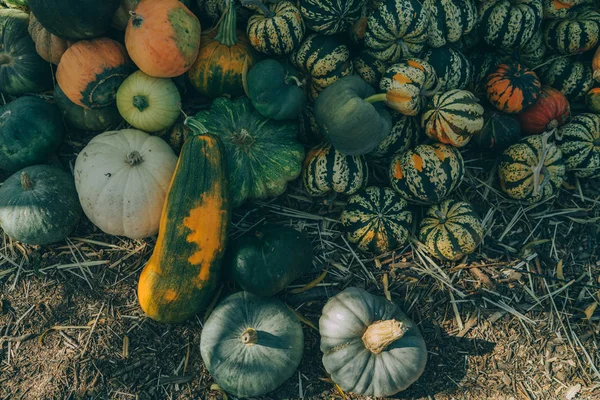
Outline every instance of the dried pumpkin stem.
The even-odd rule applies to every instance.
[[[34,187],[34,183],[31,178],[27,172],[22,172],[20,176],[20,180],[22,188],[24,191],[28,191],[33,189]]]
[[[258,8],[264,15],[267,18],[271,18],[275,16],[275,13],[270,10],[262,1],[258,0],[242,0],[241,2],[242,6],[254,6]]]
[[[0,65],[7,65],[11,63],[12,63],[12,57],[8,54],[4,53],[0,53]]]
[[[195,119],[192,117],[186,117],[184,121],[184,126],[185,126],[191,129],[195,133],[200,135],[207,134],[208,132],[207,128],[200,122]]]
[[[253,328],[247,328],[242,335],[241,338],[242,343],[251,346],[255,345],[258,341],[258,332]]]
[[[380,94],[376,94],[371,96],[364,99],[365,102],[372,103],[384,101],[388,100],[387,99],[387,95],[386,93],[382,93]]]
[[[227,0],[227,9],[225,12],[224,19],[220,23],[216,37],[215,35],[215,40],[224,45],[229,47],[233,46],[238,43],[236,28],[236,9],[235,4],[233,0]]]
[[[408,327],[403,322],[393,319],[391,320],[386,320],[374,322],[367,328],[362,337],[362,340],[366,348],[375,354],[379,354],[395,341],[403,337],[408,330]]]
[[[554,144],[548,144],[548,138],[555,133],[555,129],[552,130],[547,132],[542,135],[542,153],[537,165],[532,167],[533,173],[533,179],[534,183],[533,194],[535,196],[539,195],[540,191],[547,185],[550,180],[550,175],[548,170],[545,165],[546,159],[550,150],[554,147]],[[542,175],[545,177],[541,183],[540,181],[540,176]]]
[[[126,161],[129,165],[134,166],[141,164],[143,162],[143,158],[139,152],[138,151],[134,151],[130,153],[126,156]]]

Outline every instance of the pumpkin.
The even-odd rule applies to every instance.
[[[300,10],[290,1],[281,1],[267,7],[261,1],[244,1],[244,3],[255,4],[259,6],[260,12],[252,16],[248,21],[247,32],[251,45],[258,51],[262,53],[274,55],[282,55],[290,53],[299,46],[304,36],[305,30],[304,22],[300,14]]]
[[[534,105],[530,107],[519,115],[519,119],[522,131],[526,134],[540,134],[547,131],[555,129],[564,124],[570,115],[570,106],[568,101],[564,95],[559,91],[550,87],[546,86],[542,88],[540,96]]]
[[[331,298],[324,307],[319,322],[319,330],[321,338],[320,347],[323,354],[323,365],[333,381],[345,391],[375,397],[388,397],[407,388],[419,378],[424,371],[428,356],[425,343],[416,324],[407,317],[396,304],[383,297],[374,296],[362,289],[350,287]]]
[[[565,177],[566,167],[560,150],[554,143],[548,143],[548,134],[529,136],[524,138],[504,151],[501,160],[499,169],[500,185],[504,192],[513,199],[528,203],[534,203],[549,198],[558,191]]]
[[[198,131],[185,142],[169,187],[160,219],[159,235],[152,255],[142,271],[138,284],[138,298],[142,309],[151,318],[162,323],[177,323],[185,321],[204,309],[209,305],[216,290],[226,244],[230,215],[229,191],[224,149],[219,139],[203,131]],[[162,141],[154,136],[155,141]]]
[[[305,234],[289,227],[274,225],[265,225],[254,229],[229,243],[224,260],[224,269],[228,271],[237,284],[244,290],[259,296],[271,296],[285,289],[290,283],[309,271],[312,265],[313,251],[312,244]]]
[[[600,81],[600,45],[597,50],[595,52],[593,56],[592,61],[593,76],[594,80],[599,81]]]
[[[558,58],[551,62],[542,72],[542,81],[546,84],[562,92],[570,102],[582,100],[588,92],[594,85],[593,72],[592,68],[589,63],[582,62],[572,58]]]
[[[201,111],[194,117],[187,121],[195,126],[202,125],[210,132],[221,139],[224,145],[227,160],[232,203],[235,208],[240,205],[247,199],[263,199],[280,195],[285,191],[288,182],[298,177],[301,171],[304,154],[303,146],[297,141],[298,125],[293,121],[279,121],[268,119],[253,109],[249,99],[244,97],[234,100],[221,97],[213,101],[210,110]]]
[[[311,196],[315,197],[324,196],[331,192],[350,195],[354,194],[366,186],[368,178],[368,166],[363,156],[351,156],[345,155],[336,150],[330,143],[322,143],[309,151],[304,162],[302,173],[303,186],[306,192]]]
[[[408,209],[408,203],[390,188],[372,186],[350,197],[341,215],[340,220],[349,242],[356,244],[359,249],[380,254],[393,250],[407,243],[412,222],[412,214]]]
[[[228,7],[217,28],[203,33],[201,37],[201,46],[196,60],[188,72],[188,77],[191,84],[200,94],[213,98],[226,94],[235,97],[243,94],[243,75],[245,68],[250,69],[258,60],[258,56],[252,47],[246,35],[241,31],[236,30],[236,9],[233,0],[228,0]]]
[[[422,131],[418,118],[397,113],[392,113],[392,128],[390,134],[368,155],[374,158],[383,158],[393,156],[394,154],[403,152],[417,145],[421,139]]]
[[[456,189],[462,181],[465,170],[463,158],[457,148],[439,143],[434,143],[430,145],[423,144],[394,156],[391,161],[389,175],[392,188],[398,192],[402,197],[412,203],[423,204],[435,204],[440,202]]]
[[[135,128],[150,132],[156,132],[167,128],[175,123],[181,111],[181,97],[175,84],[169,78],[156,78],[148,75],[140,70],[132,74],[122,83],[117,92],[116,99],[118,109],[123,118]]]
[[[478,12],[479,16],[478,20],[480,33],[484,41],[489,45],[497,48],[508,49],[522,47],[529,41],[542,24],[543,12],[542,0],[490,0],[480,3]]]
[[[378,59],[368,50],[363,50],[353,58],[353,66],[355,73],[372,86],[374,87],[378,87],[381,80],[388,67],[388,64]]]
[[[592,88],[587,94],[585,99],[585,103],[589,109],[589,110],[593,112],[593,113],[600,114],[600,88]]]
[[[423,6],[419,0],[383,0],[368,16],[365,34],[365,46],[379,59],[391,63],[397,62],[401,59],[416,56],[423,50],[428,39],[428,29],[430,14],[427,8]]]
[[[27,93],[40,92],[51,87],[52,82],[50,69],[45,61],[37,54],[34,43],[28,33],[28,14],[15,9],[0,9],[0,92],[8,95],[17,96]]]
[[[431,19],[428,30],[429,32],[428,43],[431,47],[438,48],[450,43],[456,43],[465,35],[473,31],[477,23],[477,8],[474,0],[424,0],[423,7],[430,11]]]
[[[123,236],[135,239],[145,238],[156,234],[159,228],[159,222],[168,187],[178,159],[169,146],[161,139],[137,130],[127,129],[118,131],[111,131],[95,136],[79,154],[75,164],[75,182],[79,198],[84,211],[89,220],[107,234]]]
[[[51,33],[61,38],[74,40],[83,39],[88,39],[100,36],[108,30],[113,15],[119,6],[121,0],[28,0],[28,4],[31,10],[41,24]]]
[[[360,16],[365,0],[341,0],[337,1],[331,0],[299,0],[301,14],[306,24],[311,30],[328,35],[332,35],[346,31]]]
[[[466,89],[471,81],[472,68],[469,61],[460,51],[448,46],[444,46],[437,48],[431,49],[426,52],[423,59],[433,67],[440,83],[439,90],[444,91],[455,89]]]
[[[437,258],[442,260],[455,261],[474,252],[481,242],[484,235],[484,231],[482,223],[471,205],[467,202],[448,199],[438,205],[434,205],[429,208],[419,226],[419,239],[426,247],[429,252]]]
[[[500,64],[497,68],[495,72],[488,76],[486,87],[486,94],[489,102],[500,111],[511,114],[519,113],[534,104],[540,96],[541,90],[541,84],[539,79],[535,72],[520,64],[515,63],[509,64]]]
[[[504,56],[503,59],[506,64],[514,61],[531,68],[536,67],[543,63],[547,50],[546,46],[544,42],[544,37],[542,29],[538,29],[527,43],[523,47],[506,50],[500,50],[499,53]]]
[[[298,140],[302,143],[311,146],[313,146],[324,141],[324,138],[316,121],[316,118],[314,114],[314,103],[308,103],[304,108],[299,116],[299,123]]]
[[[228,1],[218,0],[196,0],[197,8],[197,14],[203,24],[212,28],[213,28],[218,21],[223,15],[227,8]],[[236,11],[238,21],[243,24],[249,20],[253,14],[252,10],[256,7],[244,7],[242,3],[246,3],[246,0],[241,0],[236,3]]]
[[[31,165],[44,163],[50,155],[57,150],[65,134],[65,130],[60,111],[56,106],[36,97],[24,96],[13,101],[0,108],[0,169],[13,172]]]
[[[502,63],[501,58],[496,53],[484,52],[477,52],[470,55],[472,69],[471,80],[469,87],[470,91],[477,95],[485,94],[487,80],[488,76],[496,71],[498,66]]]
[[[449,144],[456,147],[463,147],[470,141],[473,135],[477,133],[483,128],[484,122],[483,116],[484,112],[483,107],[479,104],[478,100],[472,93],[465,90],[458,90],[454,89],[444,93],[435,95],[421,116],[421,124],[427,136],[442,143]]]
[[[56,76],[57,82],[65,94],[73,103],[86,108],[102,108],[114,103],[117,90],[132,70],[131,64],[125,48],[119,43],[111,39],[104,38],[89,40],[81,40],[72,45],[63,55],[57,69]]]
[[[354,21],[352,25],[349,30],[350,39],[352,43],[359,46],[364,47],[364,37],[366,29],[367,23],[367,1],[363,6],[363,10],[360,17]]]
[[[573,172],[575,176],[581,178],[596,177],[600,175],[600,116],[589,113],[584,113],[576,116],[558,130],[558,144],[566,164],[567,171]]]
[[[593,2],[593,0],[543,0],[544,14],[544,19],[563,18],[567,17],[571,9],[576,6],[582,4],[589,4]]]
[[[574,7],[570,9],[565,18],[559,19],[553,19],[546,23],[544,32],[546,45],[551,50],[559,54],[578,54],[592,49],[596,47],[598,43],[600,32],[600,13],[589,7],[584,6],[580,7]]]
[[[55,85],[53,98],[55,103],[61,111],[64,120],[70,127],[81,130],[90,131],[103,131],[111,127],[115,127],[123,120],[115,104],[112,104],[103,108],[88,109],[75,104],[68,99],[58,84]]]
[[[201,41],[200,34],[201,28],[199,20],[185,5],[178,0],[142,0],[132,13],[125,32],[125,44],[132,61],[145,73],[154,77],[170,78],[181,75],[190,69],[197,57]]]
[[[327,36],[320,34],[313,34],[306,37],[300,46],[291,56],[291,60],[293,65],[306,75],[306,78],[309,84],[308,94],[310,100],[315,100],[321,91],[341,78],[353,74],[353,66],[349,47],[334,36]]]
[[[161,138],[170,145],[176,155],[179,155],[185,141],[192,134],[192,130],[185,125],[184,121],[181,117],[177,122],[170,127],[159,132],[153,133],[157,136]]]
[[[296,119],[305,107],[307,101],[307,97],[301,79],[298,72],[288,64],[284,64],[272,59],[268,59],[258,63],[249,70],[247,77],[247,85],[248,95],[255,109],[264,116],[275,120]]]
[[[352,75],[340,79],[320,93],[315,103],[315,117],[321,131],[327,140],[340,152],[347,155],[363,155],[375,149],[391,130],[392,124],[391,116],[383,104],[369,102],[370,97],[374,95],[375,89],[359,77]]]
[[[14,240],[33,245],[45,245],[64,240],[75,228],[81,216],[81,210],[71,175],[59,168],[45,165],[28,166],[11,176],[0,186],[0,223],[5,233]]]
[[[228,297],[215,308],[203,327],[200,346],[201,356],[207,369],[217,384],[224,390],[237,397],[243,398],[260,396],[274,390],[295,374],[303,354],[304,337],[301,325],[292,311],[279,300],[272,298],[262,298],[247,292],[238,292]]]
[[[120,5],[119,7],[113,16],[112,21],[112,27],[113,27],[121,31],[125,31],[129,21],[131,17],[130,13],[134,11],[137,6],[142,0],[120,0]],[[191,0],[180,0],[186,7],[190,8],[191,4]]]
[[[35,45],[36,51],[45,61],[58,65],[63,54],[74,42],[69,40],[63,39],[47,31],[39,22],[31,12],[29,19],[28,31]]]
[[[521,139],[521,125],[518,119],[514,116],[497,111],[488,107],[483,114],[484,124],[481,130],[477,133],[473,135],[473,141],[480,149],[493,151],[504,150]]]

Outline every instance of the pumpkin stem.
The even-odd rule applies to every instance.
[[[192,117],[186,117],[184,121],[184,125],[189,128],[197,134],[202,135],[207,134],[208,132],[207,128],[200,122],[194,118]]]
[[[286,84],[293,82],[299,87],[303,87],[305,83],[306,82],[302,81],[295,76],[286,74],[285,80]]]
[[[132,26],[136,28],[140,27],[141,26],[143,22],[143,18],[137,14],[133,11],[130,11],[129,14],[132,20]]]
[[[247,151],[254,143],[255,141],[254,139],[246,129],[242,128],[240,132],[238,133],[233,133],[232,137],[232,143],[238,145]]]
[[[440,223],[442,224],[446,222],[447,218],[445,214],[441,211],[439,210],[435,210],[435,212],[436,216],[440,219]]]
[[[381,94],[376,94],[371,96],[364,99],[364,101],[371,103],[373,103],[387,100],[387,94],[385,93],[379,93]]]
[[[7,65],[12,63],[13,59],[9,54],[5,53],[0,53],[0,66],[3,65]]]
[[[147,107],[148,109],[149,105],[148,100],[146,96],[137,95],[133,97],[133,105],[141,112],[143,112]]]
[[[31,178],[27,172],[23,171],[20,176],[21,186],[24,191],[28,191],[33,189],[35,185]]]
[[[378,354],[385,350],[390,344],[403,337],[408,330],[408,327],[403,322],[393,319],[389,320],[379,321],[373,323],[367,328],[362,337],[362,340],[366,348],[375,354]]]
[[[215,40],[226,46],[230,47],[235,45],[238,42],[236,28],[236,8],[233,0],[227,0],[227,9],[225,10],[224,19],[220,23],[218,33],[215,37]]]
[[[139,152],[138,151],[134,151],[130,153],[129,153],[126,158],[126,162],[132,167],[140,164],[143,162],[143,158]]]
[[[532,167],[533,173],[533,183],[534,181],[533,195],[537,196],[550,181],[550,175],[548,170],[545,165],[545,162],[549,152],[554,146],[554,144],[548,144],[548,138],[553,135],[555,130],[544,133],[542,136],[542,153],[537,165]],[[544,181],[540,182],[540,176],[543,175],[543,180]]]
[[[242,343],[248,345],[248,346],[252,346],[258,343],[258,332],[253,328],[247,328],[242,335],[241,338]]]
[[[241,2],[242,6],[248,7],[249,6],[254,6],[258,8],[264,15],[267,18],[271,18],[275,16],[275,13],[268,8],[262,1],[258,0],[242,0]]]

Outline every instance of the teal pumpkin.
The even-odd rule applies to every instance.
[[[360,17],[365,0],[299,0],[302,17],[308,27],[314,31],[322,33],[327,35],[331,35],[344,32]]]
[[[572,57],[570,58],[559,58],[554,60],[542,70],[541,78],[543,83],[552,87],[562,92],[570,102],[575,101],[582,100],[594,85],[593,72],[591,64],[586,62],[580,61]]]
[[[543,17],[543,11],[542,0],[488,0],[490,1],[481,2],[478,10],[479,16],[478,20],[480,33],[484,41],[490,46],[503,49],[510,49],[524,46],[532,37],[541,25]]]
[[[600,175],[600,116],[595,114],[587,113],[580,114],[570,119],[568,123],[559,128],[558,135],[558,144],[563,156],[568,171],[572,172],[576,177],[583,178],[596,177]]]
[[[592,8],[584,5],[585,6],[574,7],[570,9],[565,18],[551,20],[546,24],[544,33],[545,37],[545,42],[549,49],[559,54],[578,54],[593,49],[597,46],[600,33],[600,13]]]
[[[64,120],[70,127],[81,130],[90,131],[104,131],[111,127],[114,128],[123,120],[117,108],[116,102],[103,108],[87,109],[72,102],[66,96],[57,83],[54,89],[54,101],[62,113]]]
[[[429,10],[431,17],[431,21],[428,28],[429,33],[428,44],[433,48],[441,47],[447,44],[458,42],[463,36],[468,34],[473,31],[477,24],[477,8],[474,0],[424,0],[423,7]]]
[[[443,47],[432,49],[426,52],[423,59],[432,66],[436,73],[440,84],[439,89],[441,92],[455,89],[466,89],[470,83],[471,79],[472,68],[468,58],[463,55],[460,51],[448,46]]]
[[[473,141],[481,150],[498,151],[502,151],[521,139],[521,128],[519,120],[512,116],[487,107],[483,115],[484,123],[482,130],[473,135]]]

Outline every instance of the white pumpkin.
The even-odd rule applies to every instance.
[[[177,162],[177,157],[167,143],[160,138],[135,129],[126,129],[118,131],[109,131],[94,137],[78,156],[75,165],[75,183],[81,205],[87,217],[105,233],[138,239],[154,235],[158,232],[160,217],[165,199]]]

